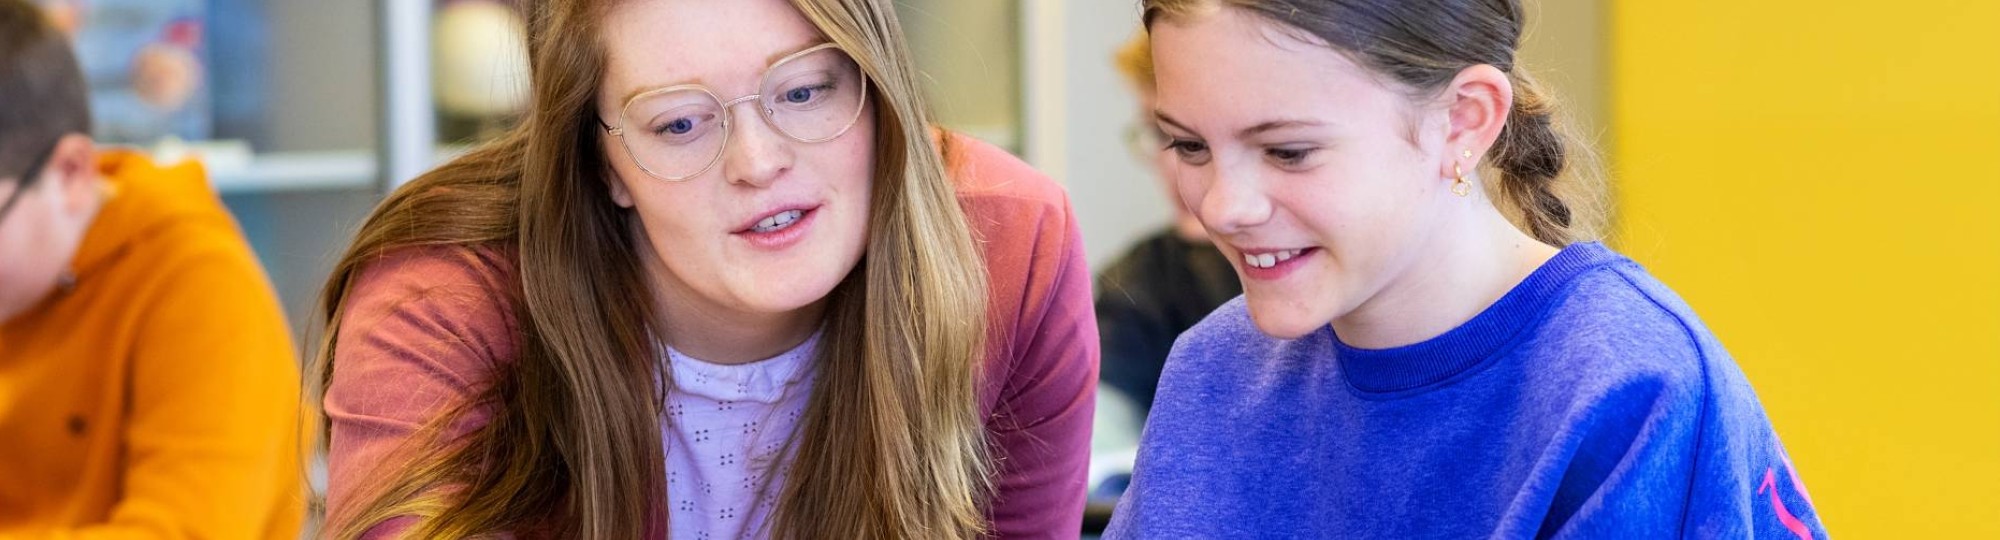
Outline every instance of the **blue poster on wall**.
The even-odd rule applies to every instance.
[[[169,135],[190,140],[205,139],[213,135],[208,70],[204,62],[204,2],[200,0],[41,0],[52,21],[71,36],[90,87],[96,137],[104,142],[149,144]]]

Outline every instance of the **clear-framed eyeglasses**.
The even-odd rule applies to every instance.
[[[753,101],[761,118],[778,132],[801,143],[823,143],[841,137],[857,123],[866,100],[866,80],[854,59],[834,43],[823,43],[783,57],[766,68],[757,93],[723,101],[711,90],[699,84],[674,85],[642,92],[624,103],[616,125],[604,124],[603,128],[616,137],[644,173],[665,181],[678,182],[704,174],[719,162],[732,131],[734,106]]]

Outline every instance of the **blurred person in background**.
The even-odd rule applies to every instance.
[[[1098,274],[1096,307],[1103,355],[1100,380],[1134,403],[1141,413],[1151,407],[1158,379],[1174,339],[1218,307],[1243,292],[1234,270],[1176,194],[1166,175],[1155,177],[1172,208],[1172,223],[1143,239]],[[1173,167],[1172,154],[1163,151],[1165,142],[1152,116],[1157,101],[1149,38],[1143,31],[1119,49],[1115,62],[1140,99],[1135,122],[1127,132],[1127,142],[1156,175]]]
[[[91,120],[85,83],[66,38],[35,5],[21,0],[0,0],[0,442],[0,539],[81,538],[296,538],[303,515],[297,360],[279,304],[240,231],[194,164],[160,167],[136,153],[97,149],[89,133]]]
[[[1157,383],[1175,339],[1218,307],[1243,292],[1235,272],[1179,198],[1167,177],[1160,174],[1173,165],[1171,154],[1163,152],[1165,141],[1152,117],[1156,101],[1153,60],[1148,35],[1141,31],[1118,49],[1113,61],[1139,100],[1133,122],[1125,131],[1125,143],[1151,173],[1172,207],[1172,222],[1142,239],[1097,275],[1095,307],[1102,353],[1099,398],[1092,442],[1091,491],[1092,503],[1085,523],[1099,525],[1127,484],[1144,419],[1153,402]]]

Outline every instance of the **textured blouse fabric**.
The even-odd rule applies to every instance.
[[[812,360],[820,338],[817,332],[800,345],[773,358],[737,365],[716,364],[689,357],[669,347],[667,353],[671,374],[662,433],[665,450],[670,526],[673,538],[705,540],[767,537],[768,520],[784,484],[792,454],[788,441],[797,428],[812,388]]]

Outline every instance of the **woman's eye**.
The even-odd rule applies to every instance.
[[[706,125],[714,116],[706,114],[696,114],[668,119],[654,125],[652,131],[656,136],[669,137],[685,137],[704,130]]]
[[[783,103],[796,105],[809,103],[832,88],[832,84],[821,84],[819,85],[797,87],[785,92],[780,98]]]

